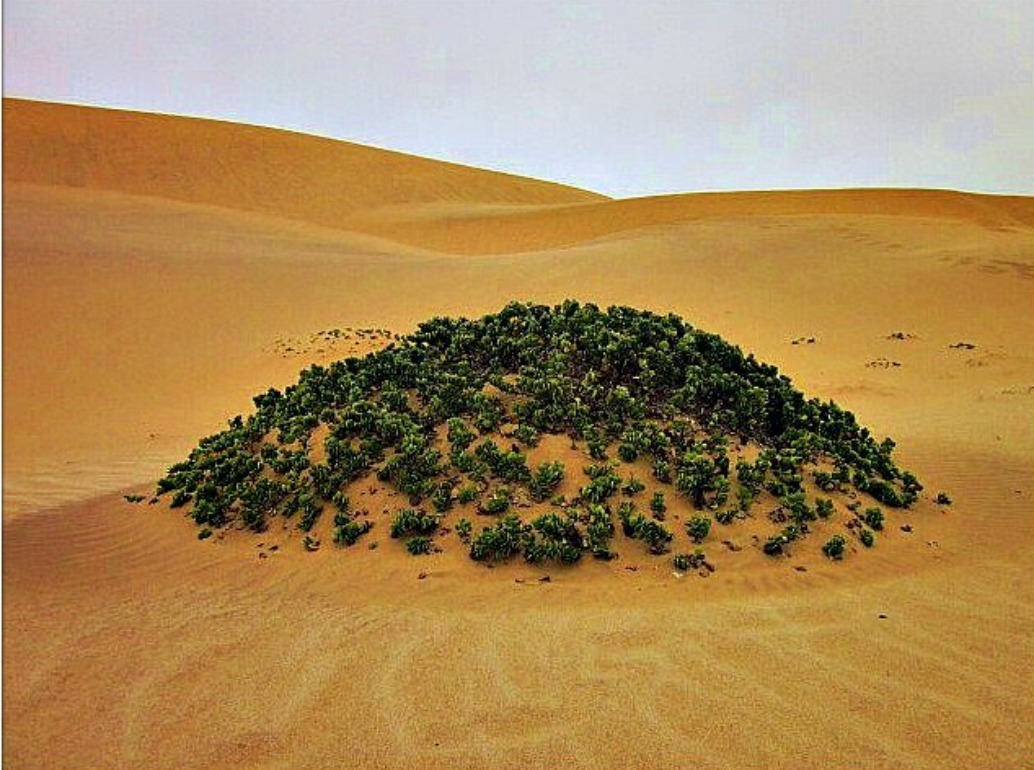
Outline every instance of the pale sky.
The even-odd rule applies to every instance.
[[[619,197],[705,190],[878,186],[923,187],[1034,194],[1034,2],[1030,0],[685,0],[681,2],[480,0],[3,0],[4,95],[217,118],[286,128],[571,184]]]

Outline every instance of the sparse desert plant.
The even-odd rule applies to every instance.
[[[465,518],[461,518],[456,522],[455,527],[456,532],[461,541],[466,544],[470,543],[472,531],[472,524],[470,520]]]
[[[842,535],[838,534],[832,537],[823,545],[822,550],[827,557],[832,560],[839,560],[843,558],[846,546],[846,540]]]
[[[644,484],[633,476],[628,479],[628,480],[621,488],[622,493],[627,496],[634,496],[645,489],[645,484]]]
[[[433,549],[433,541],[430,537],[423,535],[418,535],[408,539],[406,543],[406,548],[410,555],[423,555],[430,554]]]
[[[470,554],[471,558],[477,561],[496,560],[506,559],[520,551],[523,538],[526,528],[514,514],[507,514],[501,518],[495,526],[485,528],[481,533],[474,537],[471,543]]]
[[[532,476],[529,488],[532,499],[538,502],[547,500],[563,479],[564,473],[564,465],[558,461],[541,463]]]
[[[495,490],[479,509],[479,512],[489,515],[500,515],[507,512],[510,508],[511,504],[511,492],[508,488],[502,487]]]
[[[306,534],[303,540],[303,545],[306,551],[311,552],[317,551],[320,547],[321,543],[318,538],[310,534]]]
[[[469,483],[460,488],[457,497],[458,501],[462,504],[468,504],[476,500],[479,494],[477,484]]]
[[[879,531],[883,529],[884,523],[884,517],[882,511],[877,507],[870,507],[865,509],[861,517],[864,522],[874,530]]]
[[[335,544],[347,546],[354,545],[360,537],[368,532],[372,529],[372,523],[366,520],[362,521],[356,521],[346,521],[339,524],[336,522],[333,532],[333,540]]]
[[[651,511],[658,520],[664,520],[667,508],[663,491],[658,490],[653,495],[651,499],[650,506]]]
[[[952,500],[948,493],[941,491],[936,495],[935,502],[940,505],[948,506],[952,505]]]
[[[693,542],[700,543],[708,536],[711,528],[711,519],[706,516],[700,516],[698,515],[691,518],[686,524],[686,530]]]
[[[394,517],[390,529],[390,536],[395,539],[415,534],[430,535],[438,528],[440,521],[438,517],[418,509],[409,508],[399,510]]]

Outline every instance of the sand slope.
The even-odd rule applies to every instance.
[[[299,767],[346,763],[368,766],[1027,767],[1034,752],[1034,666],[1028,653],[1034,633],[1034,352],[1034,234],[1031,200],[921,191],[820,192],[671,197],[598,203],[576,191],[267,130],[5,101],[4,276],[4,765],[10,767]],[[352,333],[334,350],[317,331],[377,327],[404,333],[428,315],[491,312],[512,298],[554,302],[568,296],[678,313],[778,365],[808,393],[838,400],[878,433],[896,437],[901,463],[957,500],[947,513],[917,512],[912,537],[896,532],[877,550],[832,566],[804,553],[791,563],[748,560],[707,580],[678,581],[649,561],[636,573],[594,565],[554,573],[550,585],[514,583],[540,574],[518,564],[492,571],[475,568],[456,549],[418,562],[384,539],[379,550],[301,552],[296,540],[263,560],[252,538],[202,543],[176,514],[96,495],[149,480],[267,387],[289,383],[304,363],[372,349],[384,340]],[[428,186],[396,196],[386,176],[340,178],[334,164],[306,166],[312,186],[341,196],[330,202],[300,186],[270,185],[272,164],[241,163],[218,175],[198,141],[222,136],[230,149],[265,158],[363,157],[368,169],[385,161]],[[164,145],[178,148],[149,171],[139,160]],[[71,117],[45,127],[25,117],[48,112]],[[109,121],[82,141],[83,123]]]

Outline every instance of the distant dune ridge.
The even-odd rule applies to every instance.
[[[210,121],[4,99],[4,420],[4,766],[9,767],[331,767],[348,759],[365,767],[647,767],[1028,767],[1034,752],[1034,660],[1034,456],[1034,198],[922,190],[853,190],[688,194],[615,201],[574,188],[282,131]],[[630,552],[613,562],[544,570],[517,562],[480,571],[457,549],[415,558],[375,527],[379,548],[325,546],[306,554],[295,531],[198,543],[195,528],[162,505],[127,504],[122,492],[150,495],[163,471],[270,387],[284,388],[308,365],[371,352],[433,315],[479,317],[515,300],[554,304],[567,298],[678,315],[779,367],[806,395],[835,400],[881,437],[897,439],[896,456],[926,484],[922,509],[874,547],[835,564],[816,553],[773,559],[715,525],[706,550],[743,549],[709,578],[681,579]],[[938,508],[928,499],[943,489],[955,503]]]

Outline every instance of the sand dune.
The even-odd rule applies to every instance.
[[[993,196],[931,190],[848,189],[844,190],[714,193],[663,196],[570,205],[563,207],[511,207],[507,209],[487,205],[442,204],[402,205],[359,212],[345,220],[348,228],[450,253],[477,254],[524,252],[561,247],[651,227],[670,226],[706,219],[732,221],[765,217],[808,217],[845,216],[886,217],[961,222],[1001,231],[1024,232],[1034,226],[1034,199],[1015,196]]]
[[[213,121],[4,98],[4,181],[113,191],[228,207],[333,226],[355,210],[398,203],[454,201],[488,203],[554,204],[600,200],[604,196],[560,185],[283,131]]]
[[[1034,411],[1034,225],[1031,200],[925,191],[854,191],[679,196],[611,202],[557,186],[267,130],[5,100],[4,159],[4,765],[11,767],[282,767],[356,763],[366,767],[693,766],[708,767],[1026,767],[1034,753],[1034,666],[1028,653],[1034,633]],[[125,502],[111,490],[149,482],[268,385],[286,385],[306,363],[369,350],[383,341],[354,335],[332,350],[320,330],[374,328],[404,333],[429,315],[490,313],[512,298],[555,302],[567,297],[675,312],[776,364],[809,394],[833,398],[898,443],[901,463],[957,501],[947,512],[916,511],[913,532],[837,565],[802,556],[805,574],[759,556],[704,579],[679,580],[644,559],[637,573],[618,563],[552,571],[549,585],[521,563],[484,571],[455,549],[417,561],[383,537],[380,549],[303,553],[296,534],[278,533],[279,551],[245,537],[202,543],[176,513]],[[235,160],[217,174],[212,152]]]

